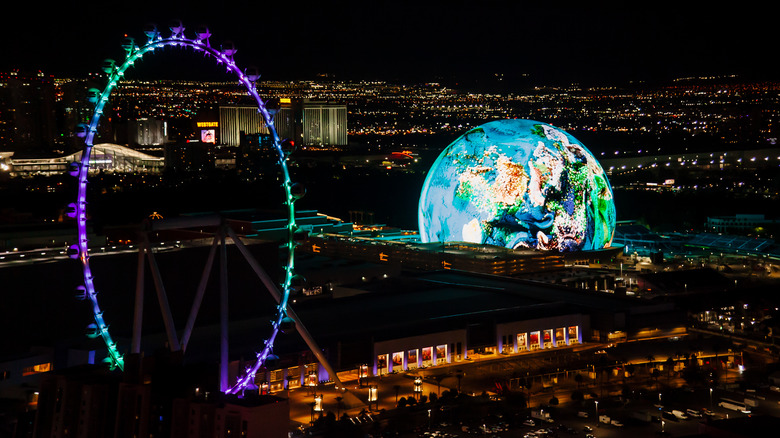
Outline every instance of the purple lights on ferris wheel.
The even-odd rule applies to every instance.
[[[81,160],[70,173],[78,179],[78,192],[76,201],[67,207],[67,214],[77,220],[78,241],[69,250],[70,256],[81,262],[84,282],[77,289],[77,298],[91,303],[94,321],[87,326],[87,336],[97,338],[102,338],[108,350],[106,361],[114,368],[124,369],[124,358],[111,336],[98,301],[89,260],[89,250],[87,234],[87,187],[91,153],[99,123],[108,99],[127,69],[146,54],[170,46],[180,46],[190,48],[214,59],[219,64],[224,64],[228,72],[234,74],[255,101],[269,131],[278,157],[284,181],[282,187],[284,191],[287,216],[287,256],[284,281],[280,293],[273,293],[278,304],[270,335],[256,354],[257,362],[247,367],[232,387],[225,376],[221,376],[220,389],[228,394],[237,394],[252,386],[258,370],[269,357],[275,357],[272,352],[274,343],[284,321],[289,318],[287,309],[291,283],[294,277],[294,236],[299,229],[295,222],[294,202],[302,196],[301,186],[291,182],[287,164],[288,150],[284,149],[274,126],[273,116],[257,92],[255,82],[260,76],[255,70],[243,71],[235,64],[233,56],[237,51],[232,43],[226,42],[218,50],[211,47],[210,40],[211,34],[206,27],[195,31],[196,38],[190,39],[185,36],[185,26],[178,20],[170,28],[170,37],[163,37],[155,25],[148,25],[143,29],[148,41],[139,47],[132,38],[125,38],[122,44],[126,57],[120,65],[109,59],[105,60],[102,67],[109,78],[103,92],[93,88],[88,91],[88,100],[96,105],[89,124],[78,125],[76,135],[85,139]]]

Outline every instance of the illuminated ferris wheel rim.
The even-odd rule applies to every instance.
[[[288,153],[284,150],[273,123],[273,117],[256,91],[255,82],[259,76],[247,74],[239,69],[232,58],[235,50],[232,46],[219,50],[210,46],[208,30],[198,31],[194,40],[184,37],[184,26],[171,27],[171,36],[165,39],[155,28],[146,30],[147,43],[139,48],[130,37],[123,44],[126,54],[125,60],[118,68],[113,61],[107,61],[103,68],[109,76],[107,84],[102,93],[90,95],[90,101],[95,103],[95,110],[88,126],[83,126],[78,135],[85,137],[85,145],[77,170],[71,173],[79,179],[77,201],[69,206],[69,215],[77,219],[78,241],[71,248],[71,256],[82,263],[84,284],[80,286],[77,298],[90,301],[95,321],[88,325],[88,336],[103,339],[108,349],[107,363],[124,370],[124,360],[110,334],[98,301],[89,262],[89,252],[86,221],[87,187],[90,158],[97,127],[109,96],[127,69],[149,52],[167,47],[185,47],[215,58],[217,64],[222,64],[236,76],[256,102],[272,138],[284,179],[283,186],[287,211],[287,257],[284,282],[270,336],[266,339],[254,365],[247,367],[234,385],[228,389],[226,393],[236,393],[252,384],[256,373],[271,353],[282,322],[287,316],[287,305],[294,273],[294,235],[298,228],[295,222],[294,202],[299,197],[290,179],[289,172],[286,162]]]

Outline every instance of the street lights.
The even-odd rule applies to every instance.
[[[599,427],[599,423],[600,423],[599,419],[598,400],[596,400],[595,403],[595,419],[597,423],[597,427]]]
[[[710,410],[714,409],[713,408],[713,401],[712,396],[713,392],[713,388],[710,387],[709,389],[710,399]]]
[[[359,371],[358,381],[359,383],[359,387],[362,388],[364,380],[368,377],[368,364],[364,364],[360,366]]]
[[[417,376],[414,380],[414,385],[413,389],[414,395],[418,402],[419,402],[421,394],[422,394],[422,387],[423,381],[421,377]]]
[[[377,410],[378,410],[378,406],[377,385],[371,385],[369,388],[368,400],[369,402],[369,409],[370,411],[371,403],[375,401]]]
[[[318,381],[317,375],[315,371],[309,371],[306,377],[306,386],[308,387],[312,394],[316,395],[316,388]]]

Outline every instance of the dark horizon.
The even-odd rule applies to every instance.
[[[558,9],[493,1],[476,6],[469,2],[427,2],[421,5],[402,2],[385,2],[307,5],[212,6],[204,2],[177,2],[147,7],[143,1],[117,14],[103,10],[104,4],[90,2],[78,9],[53,6],[44,13],[28,10],[6,23],[6,33],[14,37],[0,63],[0,70],[39,70],[59,76],[82,76],[98,71],[104,58],[122,59],[121,43],[126,34],[144,44],[143,27],[154,21],[165,36],[172,20],[181,19],[189,36],[198,26],[207,25],[212,33],[212,46],[230,39],[238,49],[235,59],[241,67],[256,66],[265,79],[292,80],[328,74],[338,79],[366,79],[450,82],[484,80],[501,73],[509,80],[526,77],[535,84],[564,84],[573,82],[600,85],[638,81],[661,82],[680,77],[708,75],[738,75],[746,80],[776,80],[778,75],[767,60],[773,55],[767,51],[773,41],[771,15],[747,7],[725,11],[684,6],[664,10],[649,7],[619,10],[579,6]],[[149,74],[159,78],[190,74],[196,76],[215,69],[207,63],[193,63],[182,68],[166,66]]]

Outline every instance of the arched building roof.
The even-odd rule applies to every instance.
[[[90,160],[90,171],[127,172],[139,172],[160,173],[164,165],[164,158],[151,155],[121,145],[109,143],[96,144],[92,149]],[[46,158],[16,158],[10,157],[10,170],[11,176],[29,176],[37,174],[52,175],[63,173],[67,171],[70,163],[81,161],[82,152],[77,152],[66,156]]]

